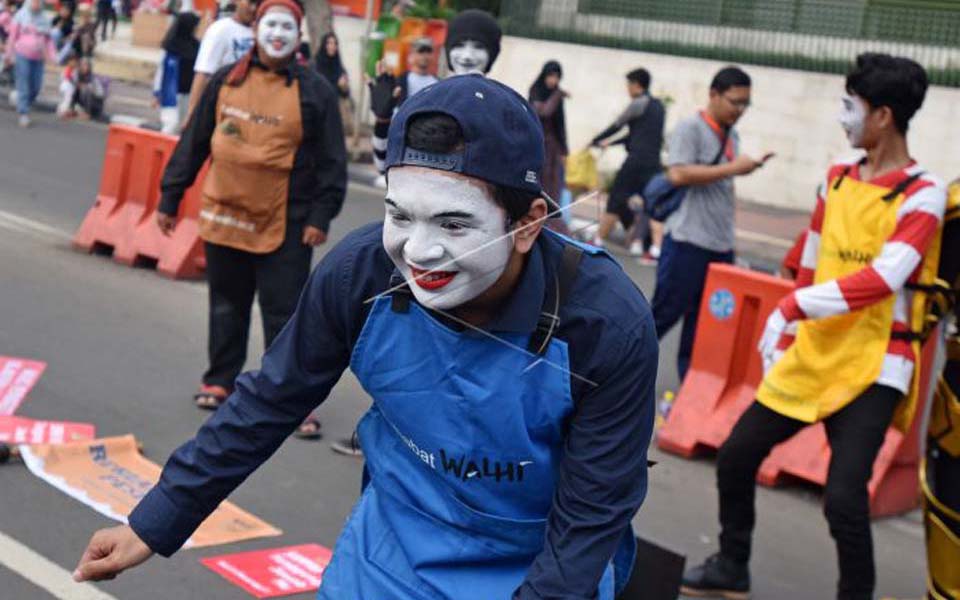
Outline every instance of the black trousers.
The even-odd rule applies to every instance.
[[[662,169],[658,166],[645,164],[634,155],[628,155],[615,177],[609,193],[605,212],[617,215],[625,231],[629,231],[636,221],[639,231],[635,232],[635,239],[644,240],[644,245],[649,246],[649,238],[650,234],[649,219],[643,211],[636,212],[629,206],[629,199],[634,195],[642,196],[644,189],[649,181]]]
[[[277,250],[267,254],[256,254],[211,243],[205,243],[207,277],[209,288],[209,338],[208,345],[209,367],[203,377],[203,383],[232,389],[234,380],[240,373],[246,360],[252,304],[256,292],[262,315],[265,348],[269,346],[294,312],[302,289],[309,275],[313,248],[302,243],[303,221],[288,221],[284,242]]]
[[[655,291],[651,303],[658,339],[662,339],[678,321],[683,320],[677,359],[677,370],[680,382],[684,379],[691,361],[700,307],[708,270],[711,263],[733,264],[734,252],[717,252],[688,243],[676,241],[668,234],[664,239],[660,258],[657,265]]]
[[[867,484],[871,476],[873,465],[902,393],[887,386],[873,385],[851,403],[825,420],[826,432],[832,450],[824,496],[824,512],[837,548],[840,576],[837,599],[872,599],[875,577]],[[735,561],[747,562],[750,556],[752,531],[755,523],[755,480],[760,465],[774,446],[788,439],[805,427],[806,423],[784,416],[755,401],[741,417],[719,452],[717,467],[721,530],[720,539],[721,552]]]

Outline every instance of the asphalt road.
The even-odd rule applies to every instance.
[[[206,295],[203,283],[169,281],[148,270],[123,267],[104,258],[79,254],[69,248],[69,237],[95,199],[106,129],[93,123],[56,123],[50,115],[39,115],[33,129],[17,129],[13,112],[0,111],[0,353],[48,361],[49,368],[19,412],[24,416],[94,422],[103,436],[133,433],[144,443],[146,456],[159,463],[194,432],[207,415],[192,407],[190,397],[205,365]],[[314,541],[331,548],[360,488],[360,461],[330,453],[328,441],[349,433],[369,401],[348,372],[321,409],[325,439],[319,443],[289,440],[274,458],[237,490],[232,501],[283,530],[282,537],[180,552],[171,559],[155,558],[136,570],[97,587],[117,598],[144,600],[242,598],[246,595],[200,565],[201,556]],[[812,488],[761,489],[758,495],[759,517],[752,568],[755,598],[802,599],[832,598],[836,573],[834,549],[821,513],[819,492]],[[0,532],[69,571],[73,569],[91,532],[112,523],[31,475],[21,464],[0,466]],[[716,500],[712,459],[684,460],[654,451],[648,499],[634,522],[637,531],[698,561],[715,548]],[[919,598],[924,582],[922,530],[915,514],[874,523],[880,595]],[[381,196],[373,189],[352,185],[342,216],[334,223],[331,244],[353,228],[381,217]],[[28,582],[24,576],[0,566],[0,599],[44,599],[56,597]],[[673,362],[675,335],[663,341],[659,389],[676,388]],[[651,292],[653,270],[624,259],[624,266],[645,293]],[[256,367],[262,344],[258,325],[254,324],[248,366]],[[66,591],[59,598],[78,597]]]

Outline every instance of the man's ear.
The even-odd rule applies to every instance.
[[[877,125],[882,129],[885,129],[895,127],[895,121],[892,109],[888,106],[880,106],[874,110]]]
[[[532,248],[544,224],[545,217],[548,213],[548,207],[546,201],[542,198],[538,198],[533,201],[527,214],[520,218],[516,223],[514,227],[514,247],[516,251],[522,254],[528,253]]]

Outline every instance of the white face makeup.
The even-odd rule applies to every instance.
[[[295,50],[300,37],[299,27],[295,17],[288,9],[281,7],[272,7],[260,19],[257,26],[257,44],[264,49],[267,55],[275,59],[282,59],[291,56]]]
[[[483,74],[489,62],[489,53],[486,47],[479,42],[472,40],[467,40],[452,47],[449,53],[450,63],[450,68],[455,75],[474,74]]]
[[[859,97],[848,95],[842,96],[842,105],[839,120],[852,147],[857,148],[862,146],[863,137],[867,112],[867,107],[865,102]]]
[[[513,247],[513,236],[507,234],[507,218],[505,210],[496,204],[487,188],[465,177],[428,168],[404,166],[391,169],[389,175],[383,238],[383,244],[389,256],[405,278],[418,302],[427,307],[442,310],[454,308],[474,299],[493,285],[505,270]]]

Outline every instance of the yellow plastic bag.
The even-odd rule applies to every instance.
[[[596,161],[595,157],[589,149],[585,149],[568,155],[566,162],[566,170],[565,175],[567,188],[574,193],[593,190],[599,188],[599,178]]]

